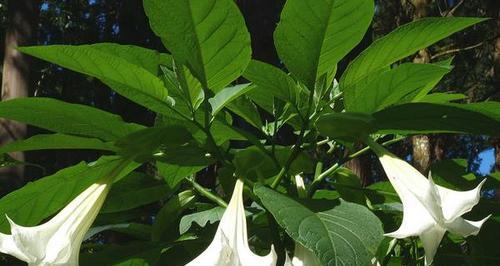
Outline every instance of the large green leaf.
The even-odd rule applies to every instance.
[[[314,252],[323,265],[333,266],[340,265],[364,266],[368,265],[375,255],[378,247],[383,238],[383,232],[382,225],[376,216],[363,206],[343,201],[333,208],[315,212],[286,196],[263,186],[259,186],[254,189],[255,194],[259,197],[264,205],[272,214],[280,226],[297,242]]]
[[[24,140],[15,141],[4,146],[0,147],[0,154],[18,151],[47,150],[50,149],[84,149],[101,150],[114,151],[117,149],[112,145],[104,142],[98,139],[82,137],[57,133],[55,134],[39,134]]]
[[[341,78],[340,85],[342,90],[356,83],[365,77],[374,75],[381,70],[389,66],[396,61],[412,54],[460,30],[484,20],[480,18],[441,17],[437,18],[425,18],[402,26],[382,38],[378,39],[359,55],[348,67]]]
[[[434,103],[409,103],[393,106],[370,115],[368,114],[347,112],[345,113],[331,113],[323,115],[317,120],[316,125],[321,134],[334,138],[349,139],[361,139],[368,134],[374,133],[385,134],[413,134],[436,133],[465,133],[481,135],[500,136],[500,103],[496,102],[485,102],[472,104]]]
[[[251,55],[250,38],[242,16],[233,0],[145,0],[144,5],[152,30],[160,37],[167,48],[180,63],[187,66],[203,86],[217,92],[241,75],[250,60]]]
[[[196,142],[190,132],[182,126],[164,126],[160,127],[152,127],[136,131],[116,141],[116,146],[119,147],[119,153],[139,160],[148,160],[156,153],[160,151],[170,152],[177,151],[177,149],[190,147],[192,146],[187,144],[193,144],[197,148]]]
[[[287,0],[281,15],[281,19],[274,34],[275,43],[278,54],[289,70],[312,90],[317,78],[331,71],[341,59],[361,41],[372,19],[374,12],[374,0]]]
[[[348,112],[343,113],[332,113],[321,116],[319,118],[316,122],[316,126],[319,131],[322,135],[337,139],[345,139],[350,140],[361,139],[371,133],[375,132],[375,122],[373,117],[367,114]]]
[[[363,205],[366,204],[366,198],[363,191],[363,187],[361,183],[360,177],[355,174],[350,170],[346,168],[341,168],[335,172],[332,179],[336,182],[332,183],[332,184],[339,193],[341,198],[347,201]]]
[[[0,102],[0,117],[14,120],[60,133],[77,135],[98,138],[104,140],[114,140],[144,127],[136,124],[125,123],[119,116],[88,106],[63,102],[55,99],[36,97],[34,98],[21,98]]]
[[[172,59],[171,55],[152,50],[137,46],[131,45],[122,45],[114,43],[98,43],[96,44],[89,45],[89,47],[99,50],[107,54],[113,55],[122,58],[128,62],[146,70],[155,76],[159,73],[159,69],[160,65],[172,67]]]
[[[379,75],[366,77],[351,86],[344,89],[344,101],[346,110],[356,112],[371,113],[377,111],[394,104],[400,104],[402,98],[409,94],[417,94],[421,89],[426,87],[426,85],[439,79],[449,72],[450,68],[431,64],[419,64],[407,63]]]
[[[163,68],[162,69],[164,72],[165,77],[169,77],[169,81],[175,86],[179,88],[179,96],[184,99],[190,108],[190,109],[195,110],[202,104],[205,98],[204,91],[202,85],[192,74],[188,68],[182,65],[176,65],[174,72],[170,71],[170,72]],[[172,74],[175,74],[176,80],[172,80],[173,77]],[[177,109],[179,104],[176,104]]]
[[[163,249],[166,247],[166,243],[140,242],[134,242],[123,245],[109,244],[96,246],[92,251],[93,252],[83,253],[80,257],[80,265],[85,266],[105,265],[120,266],[150,266],[157,265],[157,261],[158,261]]]
[[[170,189],[174,189],[183,181],[185,177],[189,177],[206,167],[204,166],[184,166],[159,162],[157,160],[156,164],[159,175],[163,177],[164,181],[166,182]]]
[[[228,104],[249,91],[255,87],[249,85],[251,84],[241,84],[234,86],[225,88],[216,94],[213,98],[209,99],[212,109],[212,115],[214,116],[220,111]]]
[[[62,170],[52,175],[41,179],[27,185],[7,195],[0,200],[0,213],[8,215],[13,220],[17,223],[24,226],[32,226],[36,225],[46,218],[54,214],[90,185],[100,178],[111,173],[115,169],[123,164],[123,160],[117,157],[103,157],[96,162],[90,164],[82,163]],[[117,178],[118,179],[126,175],[140,165],[131,162],[125,169],[121,170]],[[0,219],[0,230],[3,232],[9,232],[9,224],[4,215]]]
[[[257,128],[257,129],[261,129],[263,125],[260,114],[256,106],[248,97],[244,96],[236,99],[230,103],[226,106],[229,110],[242,118],[250,124]]]
[[[153,73],[154,65],[158,65],[167,61],[166,55],[161,55],[146,49],[133,46],[123,46],[111,44],[97,44],[95,45],[81,45],[77,46],[63,45],[40,46],[34,47],[25,47],[19,48],[22,52],[84,74],[98,78],[120,94],[129,99],[156,112],[164,113],[168,113],[172,104],[172,100],[168,96],[168,92],[163,83],[157,76],[158,69]],[[152,57],[156,60],[151,61]]]
[[[430,82],[425,86],[422,88],[409,94],[404,97],[402,102],[422,102],[422,99],[427,95],[436,87],[443,77],[439,77],[434,80],[435,81]],[[440,66],[444,68],[448,68],[452,70],[454,66],[452,64],[454,57],[451,57],[444,60],[438,61],[433,63],[433,65]]]
[[[266,63],[255,60],[252,60],[245,71],[243,76],[257,86],[257,94],[261,90],[265,90],[272,95],[286,102],[296,103],[297,97],[300,97],[300,88],[292,78],[284,72],[278,68]]]
[[[186,215],[181,218],[179,226],[179,234],[183,234],[189,230],[193,223],[197,223],[196,224],[201,227],[205,227],[208,223],[213,224],[221,219],[226,209],[222,207],[218,206],[211,209],[206,210]]]
[[[432,93],[425,96],[418,100],[418,102],[439,103],[445,103],[454,101],[463,100],[467,98],[467,96],[463,94],[457,93]]]
[[[275,160],[270,156],[271,152],[271,147],[264,147],[250,146],[237,152],[234,157],[233,162],[236,169],[235,170],[237,176],[243,176],[263,181],[272,177],[279,173],[279,172],[290,156],[292,150],[290,147],[280,146],[275,146],[274,154]],[[288,174],[292,175],[297,174],[302,172],[307,173],[313,172],[314,166],[311,159],[307,154],[302,152],[298,154],[290,166]]]
[[[496,102],[484,102],[486,103],[466,104],[445,104],[423,103],[410,103],[396,106],[374,113],[375,123],[379,133],[406,134],[431,133],[466,133],[482,135],[500,136],[500,103]]]
[[[128,235],[136,239],[145,240],[150,240],[151,230],[151,225],[149,225],[138,223],[133,222],[129,223],[110,224],[98,226],[94,226],[89,229],[85,235],[84,240],[85,241],[102,232],[107,231],[112,231]]]
[[[151,235],[153,241],[157,241],[165,239],[170,240],[174,239],[178,236],[179,232],[178,227],[178,222],[183,211],[194,203],[196,199],[196,195],[190,190],[186,190],[172,197],[160,210],[156,216],[155,219],[152,230]]]
[[[156,180],[151,176],[141,173],[132,173],[114,184],[102,208],[101,213],[110,213],[133,209],[137,207],[155,202],[167,197],[167,196],[171,190],[163,181]]]

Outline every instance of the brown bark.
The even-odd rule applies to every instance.
[[[15,98],[27,97],[30,85],[29,78],[30,61],[28,57],[17,51],[15,47],[33,44],[31,43],[35,34],[38,5],[38,1],[32,0],[9,0],[8,5],[9,25],[6,33],[2,80],[1,99],[3,101]],[[3,119],[0,119],[0,146],[25,137],[26,133],[26,125],[16,122]],[[0,180],[18,183],[22,182],[24,170],[23,167],[14,167],[10,168],[0,168]],[[10,154],[15,159],[20,160],[24,159],[23,153],[18,152]]]
[[[367,186],[371,184],[373,181],[371,177],[372,177],[372,170],[370,162],[370,158],[368,156],[364,155],[357,158],[355,158],[349,161],[344,165],[360,178],[361,183],[363,186]]]
[[[492,144],[495,150],[495,166],[494,171],[496,172],[500,172],[500,139],[497,138],[492,141]]]
[[[415,9],[414,14],[414,19],[422,18],[427,16],[427,7],[429,3],[429,0],[410,0],[411,4],[413,5]]]
[[[429,168],[431,161],[431,147],[430,140],[429,136],[425,135],[421,135],[417,136],[412,136],[412,145],[413,163],[414,167],[422,173],[426,174]]]
[[[413,136],[411,140],[412,141],[412,145],[413,165],[422,173],[426,175],[431,163],[431,145],[430,136],[424,135],[419,135],[417,136]],[[414,12],[414,20],[427,16],[427,10],[428,0],[410,0],[415,9]],[[413,63],[430,63],[430,56],[427,50],[424,49],[419,51],[418,55],[414,58]]]
[[[498,89],[497,91],[494,95],[495,100],[500,100],[500,93],[498,88],[500,88],[500,37],[498,37],[494,42],[494,50],[493,61],[494,59],[493,68],[493,87]],[[496,24],[495,22],[496,30],[495,32],[497,35],[500,34],[500,7],[498,4],[498,2],[494,2],[490,8],[491,12],[490,17],[495,18]]]
[[[447,136],[436,136],[434,140],[435,140],[433,144],[434,159],[435,161],[439,161],[445,159],[445,149],[448,138]]]

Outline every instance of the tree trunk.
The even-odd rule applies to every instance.
[[[36,31],[36,22],[38,15],[38,1],[32,0],[8,0],[8,8],[9,24],[6,32],[1,95],[1,100],[3,101],[15,98],[28,97],[30,82],[29,74],[30,70],[30,59],[16,50],[17,46],[31,45]],[[25,137],[26,133],[26,125],[17,122],[0,119],[0,146]],[[12,184],[19,185],[23,180],[24,167],[0,168],[0,180]],[[10,154],[14,159],[23,161],[24,157],[22,152],[18,152]]]
[[[413,136],[411,140],[412,144],[412,152],[413,164],[422,174],[426,175],[431,163],[431,145],[430,136],[424,135],[420,135],[416,136]],[[427,15],[427,10],[428,0],[410,0],[415,9],[414,14],[413,20],[417,20]],[[427,50],[424,49],[419,51],[418,55],[414,58],[413,63],[430,63],[430,56]]]
[[[500,100],[500,91],[498,91],[498,88],[500,88],[500,37],[498,37],[494,40],[494,44],[493,65],[493,87],[497,89],[497,92],[491,97],[495,100]],[[488,7],[490,11],[489,16],[494,19],[495,23],[495,33],[497,37],[500,33],[500,6],[498,5],[498,1],[493,0]]]

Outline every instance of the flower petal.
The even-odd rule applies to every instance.
[[[434,226],[420,235],[420,238],[422,242],[425,252],[425,265],[431,265],[440,243],[446,231],[447,230],[438,226]]]
[[[412,236],[417,236],[432,227],[436,224],[435,220],[421,202],[414,196],[410,192],[403,190],[401,197],[403,204],[403,220],[400,228],[396,231],[390,233],[384,234],[387,236],[397,238],[404,238]]]
[[[238,179],[236,182],[231,199],[225,212],[220,222],[215,236],[208,248],[186,266],[196,266],[200,265],[207,266],[232,265],[245,266],[274,266],[277,260],[277,256],[272,245],[270,253],[266,256],[260,256],[253,253],[250,249],[248,243],[247,228],[245,211],[243,203],[243,190],[244,182]]]
[[[40,226],[51,226],[48,224],[58,224],[57,231],[52,234],[51,238],[47,244],[47,248],[44,261],[57,264],[69,263],[72,262],[77,263],[80,246],[86,233],[92,224],[98,214],[101,207],[104,202],[110,187],[110,183],[95,183],[80,194],[72,201],[51,220]]]
[[[209,247],[193,260],[185,266],[203,266],[234,265],[238,264],[237,258],[235,258],[236,255],[233,251],[229,245],[229,240],[222,232],[218,230],[214,238]]]
[[[295,245],[295,250],[293,259],[291,261],[291,265],[294,266],[320,266],[321,264],[314,253],[297,242]]]
[[[386,150],[378,157],[391,183],[405,206],[406,197],[416,198],[424,206],[427,211],[436,221],[442,219],[442,213],[440,205],[439,195],[436,188],[432,185],[432,181],[429,180],[407,162],[400,159],[396,156]]]
[[[1,233],[0,234],[0,252],[3,253],[11,255],[19,259],[29,263],[35,261],[35,258],[34,258],[28,254],[26,254],[21,250],[18,248],[12,236],[13,235],[8,235]]]
[[[472,235],[477,235],[485,221],[491,217],[491,215],[490,215],[479,221],[472,221],[466,220],[460,217],[454,220],[453,222],[446,224],[447,229],[452,232],[460,235],[464,237],[466,237]]]
[[[109,190],[111,179],[105,179],[100,183],[95,183],[81,193],[51,219],[43,224],[32,227],[26,227],[18,225],[7,216],[9,222],[11,227],[12,237],[12,241],[19,252],[24,257],[17,257],[33,265],[78,265],[78,256],[81,243],[86,232],[92,224],[102,205]]]
[[[57,229],[58,225],[55,225],[50,227],[44,226],[26,227],[18,225],[7,216],[7,219],[10,224],[11,229],[12,237],[16,245],[24,254],[28,254],[34,261],[41,260],[45,257],[46,247],[52,235]]]
[[[445,221],[452,221],[465,213],[469,212],[480,200],[480,192],[482,187],[486,180],[485,178],[475,189],[467,191],[456,191],[437,185],[436,186],[440,197],[442,210]]]

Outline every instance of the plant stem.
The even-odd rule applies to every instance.
[[[277,176],[273,181],[271,188],[276,188],[280,184],[282,179],[287,173],[291,165],[296,158],[300,152],[305,133],[309,125],[310,119],[309,117],[311,112],[314,96],[314,89],[312,89],[309,94],[308,104],[308,108],[302,124],[301,130],[295,144],[292,148],[292,152],[289,157],[285,164],[281,169]]]
[[[353,159],[362,155],[370,150],[369,146],[366,147],[362,149],[361,149],[356,152],[351,154],[337,163],[330,167],[322,173],[317,176],[313,181],[309,189],[309,196],[312,196],[316,190],[318,185],[327,177],[331,175],[337,171],[343,165],[347,162]],[[405,139],[407,137],[400,137],[385,142],[381,145],[386,146],[396,143]]]
[[[211,192],[193,180],[189,178],[184,178],[189,182],[190,182],[195,190],[199,193],[220,206],[226,208],[228,204],[221,198],[215,194]]]

